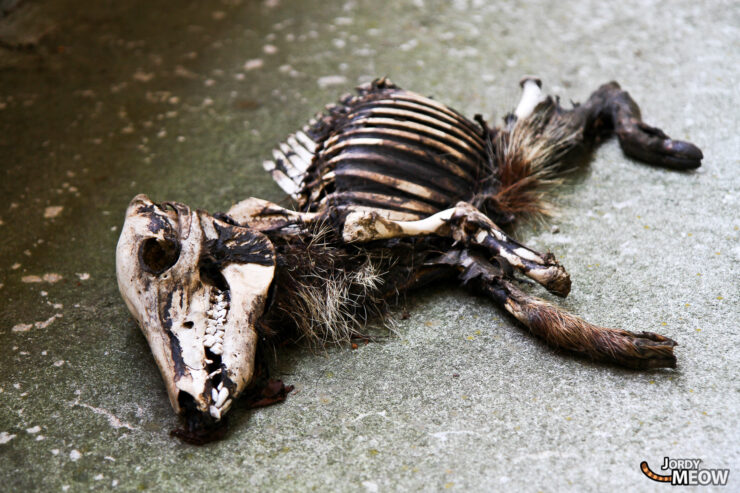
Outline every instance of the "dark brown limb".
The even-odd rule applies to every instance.
[[[499,280],[484,287],[484,291],[495,300],[534,334],[546,341],[549,345],[584,355],[594,360],[613,363],[629,368],[642,370],[665,367],[675,368],[676,358],[672,349],[678,344],[671,339],[652,332],[635,333],[626,330],[601,327],[594,325],[559,308],[541,299],[528,295],[506,280]]]
[[[703,155],[700,149],[691,143],[672,139],[660,129],[646,124],[642,120],[639,107],[627,92],[621,89],[618,83],[612,82],[603,85],[590,96],[589,100],[562,115],[573,118],[573,126],[581,126],[584,130],[584,138],[590,145],[599,137],[612,132],[616,133],[623,151],[632,158],[654,165],[679,170],[688,170],[700,167]]]
[[[640,370],[676,366],[676,359],[672,349],[678,344],[669,338],[650,332],[635,333],[625,330],[599,327],[569,313],[541,299],[526,294],[509,281],[500,267],[492,265],[483,257],[464,250],[449,252],[437,261],[458,267],[461,280],[494,300],[534,334],[552,346],[583,355],[597,361],[602,361]]]

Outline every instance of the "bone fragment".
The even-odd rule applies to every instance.
[[[545,99],[545,97],[541,90],[541,83],[538,78],[524,78],[521,83],[522,87],[522,93],[520,101],[514,112],[518,119],[522,119],[528,117],[539,103]]]

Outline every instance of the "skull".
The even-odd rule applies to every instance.
[[[203,211],[193,211],[185,205],[171,202],[155,204],[144,195],[138,195],[130,203],[117,247],[116,266],[119,289],[130,311],[139,324],[148,342],[166,385],[170,401],[176,412],[185,416],[191,429],[216,424],[252,379],[257,338],[255,324],[263,312],[275,269],[275,253],[272,243],[261,233],[235,224],[226,217],[214,217]]]

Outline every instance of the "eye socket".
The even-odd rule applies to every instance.
[[[139,252],[140,262],[143,269],[153,274],[158,275],[172,267],[178,260],[180,251],[180,247],[178,243],[169,239],[161,240],[154,238],[149,238],[143,242]]]

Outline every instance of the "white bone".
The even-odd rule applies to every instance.
[[[228,215],[241,224],[248,224],[254,228],[259,229],[263,223],[267,227],[272,227],[277,221],[298,220],[309,223],[319,215],[315,213],[303,213],[288,209],[274,203],[261,199],[251,197],[234,204],[228,211]],[[284,174],[285,180],[290,180]]]
[[[310,156],[308,162],[303,159],[302,155],[295,151],[292,147],[285,143],[281,143],[279,147],[282,152],[293,167],[295,175],[289,173],[290,178],[295,178],[297,176],[302,176],[310,163]]]
[[[299,191],[298,186],[293,180],[280,170],[276,166],[275,162],[266,159],[263,163],[263,168],[270,173],[274,180],[286,193],[295,198],[295,194]]]
[[[219,408],[222,407],[223,404],[226,400],[228,398],[229,392],[227,388],[222,388],[217,394],[217,398],[215,401],[215,406]]]
[[[300,158],[300,163],[304,167],[300,170],[304,172],[310,164],[313,158],[313,151],[310,151],[299,142],[297,140],[294,136],[289,136],[286,142],[290,147]]]
[[[522,119],[528,117],[533,111],[537,105],[545,99],[540,87],[541,85],[538,79],[532,78],[525,78],[522,82],[522,93],[520,101],[514,113],[518,119]]]
[[[438,233],[447,226],[446,221],[450,219],[456,209],[448,209],[423,219],[415,221],[393,221],[379,216],[372,212],[352,212],[347,216],[343,231],[343,239],[347,242],[363,242],[405,236],[413,236]]]
[[[273,149],[273,157],[277,165],[281,166],[285,171],[286,175],[294,181],[304,173],[296,167],[293,161],[297,159],[293,156],[288,157],[291,153],[289,148],[285,144],[281,144],[281,149]]]
[[[313,154],[316,148],[316,143],[302,131],[294,133],[296,138],[307,150]]]

